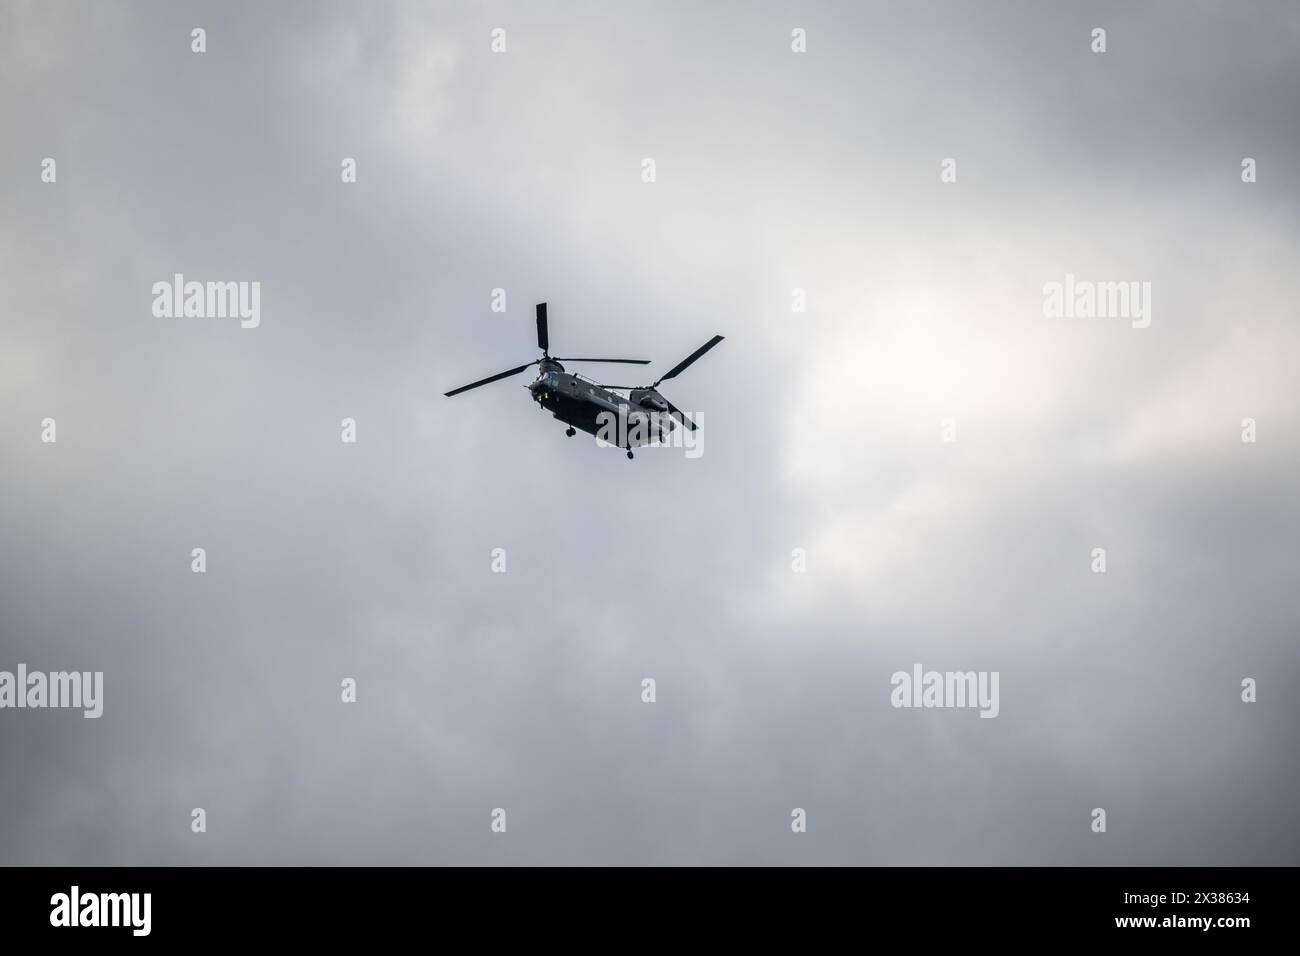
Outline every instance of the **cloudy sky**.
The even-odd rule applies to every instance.
[[[1300,428],[1295,375],[1300,354],[1299,13],[1293,3],[239,3],[4,3],[0,29],[0,669],[104,671],[104,713],[0,710],[0,864],[1297,864],[1300,754]],[[727,340],[663,391],[703,423],[703,456],[601,449],[536,409],[515,379],[448,400],[444,390],[536,357],[531,307],[548,300],[554,352],[646,356],[658,375],[716,332]],[[890,706],[890,675],[914,666],[1000,672],[1000,716]],[[153,316],[151,285],[180,272],[193,279],[261,282],[261,323]],[[1045,318],[1042,288],[1065,277],[1151,283],[1151,321]],[[342,158],[357,159],[358,182],[341,183]],[[339,440],[344,417],[357,420],[357,444]],[[207,573],[190,572],[194,547],[207,549]],[[1258,702],[1241,702],[1244,677],[1258,680]],[[794,807],[807,810],[807,833],[790,832]],[[207,53],[190,52],[193,28],[206,29]],[[1107,52],[1091,52],[1093,27],[1107,29]],[[1242,183],[1242,158],[1256,159],[1258,182]]]

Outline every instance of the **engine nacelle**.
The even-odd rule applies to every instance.
[[[664,413],[668,412],[669,407],[663,397],[652,389],[634,389],[629,394],[629,399],[631,403],[650,410]]]

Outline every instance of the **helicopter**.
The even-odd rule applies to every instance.
[[[527,387],[534,401],[567,425],[566,436],[573,437],[578,429],[605,439],[611,419],[618,417],[623,446],[630,460],[634,457],[632,447],[663,440],[679,425],[693,431],[700,426],[656,390],[661,382],[674,378],[723,340],[722,334],[715,336],[649,385],[635,386],[606,385],[565,369],[563,362],[586,362],[610,364],[649,365],[651,360],[610,358],[557,358],[549,355],[547,302],[536,305],[537,344],[542,351],[541,358],[446,392],[445,397],[451,397],[481,386],[516,375],[535,365],[539,367],[538,377]]]

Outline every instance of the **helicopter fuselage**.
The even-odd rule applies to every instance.
[[[643,393],[639,402],[633,402],[630,398],[582,376],[564,371],[557,362],[545,362],[538,378],[528,386],[533,399],[556,418],[577,429],[604,438],[621,447],[634,447],[665,439],[675,425],[675,421],[656,406],[654,393]],[[616,434],[621,420],[622,434]]]

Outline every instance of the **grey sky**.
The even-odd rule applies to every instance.
[[[0,710],[0,862],[24,864],[434,863],[1297,864],[1300,417],[1297,413],[1300,15],[1293,3],[1016,3],[24,4],[5,0],[0,28],[0,668],[104,670],[105,714]],[[549,300],[553,352],[652,357],[657,375],[718,331],[728,339],[663,391],[704,421],[704,456],[646,451],[635,460],[564,433],[512,379],[448,401],[445,390],[534,357],[532,304]],[[891,708],[889,677],[918,661],[930,669],[1000,671],[1001,716]],[[172,276],[262,282],[262,323],[153,317],[150,286]],[[1065,276],[1152,283],[1152,323],[1043,317],[1041,286]],[[358,159],[357,184],[339,183],[342,157]],[[1259,679],[1259,702],[1240,702],[1241,678]],[[358,444],[339,442],[341,418],[358,420]],[[491,28],[507,29],[508,53],[489,53]],[[1107,28],[1108,53],[1089,52],[1092,27]],[[358,703],[340,703],[339,680],[358,680]],[[190,573],[191,548],[207,548],[208,573]],[[508,810],[509,833],[489,832],[492,808]],[[791,808],[808,810],[808,833],[790,833]],[[1108,549],[1108,573],[1090,573],[1092,548]],[[190,833],[192,807],[207,809],[208,833]],[[44,417],[58,419],[58,444],[39,441]],[[189,52],[194,26],[207,29],[208,53]],[[792,28],[808,30],[808,53],[790,52]],[[1258,443],[1240,442],[1242,418],[1258,420]],[[1240,182],[1244,156],[1258,160],[1259,182]],[[943,158],[957,159],[958,182],[939,183]],[[791,288],[807,289],[808,312],[791,313]],[[1107,808],[1108,833],[1088,831],[1096,806]],[[508,290],[508,313],[489,311],[494,287]],[[58,160],[58,183],[39,181],[45,156]],[[640,702],[641,678],[657,680],[658,702]],[[507,549],[508,573],[489,572],[495,547]],[[656,159],[658,182],[640,182],[642,158]],[[791,572],[793,548],[807,549],[807,573]],[[956,420],[957,443],[940,442],[942,419]]]

